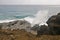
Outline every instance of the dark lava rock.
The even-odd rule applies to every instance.
[[[54,15],[48,19],[47,23],[50,31],[50,34],[54,34],[52,35],[56,34],[56,35],[60,34],[60,13],[56,14],[58,15]]]
[[[53,15],[53,16],[49,18],[47,22],[48,26],[55,27],[60,27],[60,13],[57,15]]]
[[[58,24],[60,24],[60,12],[57,16],[56,14],[56,21],[54,21]]]

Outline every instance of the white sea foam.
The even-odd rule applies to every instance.
[[[0,20],[0,23],[5,23],[12,22],[18,20],[24,20],[22,19],[15,19],[11,20]]]
[[[32,24],[32,23],[34,19],[35,18],[29,17],[25,17],[24,20],[25,20]]]
[[[13,20],[0,20],[0,23],[5,23],[15,21]]]

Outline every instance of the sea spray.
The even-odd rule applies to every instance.
[[[32,26],[30,31],[33,35],[37,35],[42,34],[48,30],[47,26],[48,26],[46,22],[48,19],[48,10],[41,10],[39,11],[38,11],[34,18],[32,22]]]
[[[25,17],[24,20],[28,21],[32,26],[32,23],[34,19],[35,18],[30,17]]]
[[[47,25],[46,22],[48,18],[48,10],[40,10],[40,12],[39,10],[35,16],[34,21],[33,19],[32,26],[34,26],[36,24],[43,25]]]

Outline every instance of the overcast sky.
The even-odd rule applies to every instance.
[[[30,4],[35,5],[60,5],[60,0],[0,0],[0,4],[2,5],[3,4],[9,4],[7,5],[11,4],[9,5],[13,4],[11,5],[19,4],[23,5],[21,4],[25,5],[24,4],[30,5],[28,4],[32,5]]]

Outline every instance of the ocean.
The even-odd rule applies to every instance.
[[[10,20],[16,20],[16,19],[24,19],[28,21],[31,23],[33,22],[34,25],[36,23],[39,24],[39,23],[45,23],[48,20],[49,17],[51,17],[52,15],[54,15],[60,12],[60,6],[57,5],[0,5],[0,22],[6,22]],[[43,20],[41,21],[41,20]],[[42,21],[44,21],[42,22]],[[36,21],[37,21],[37,22]]]

